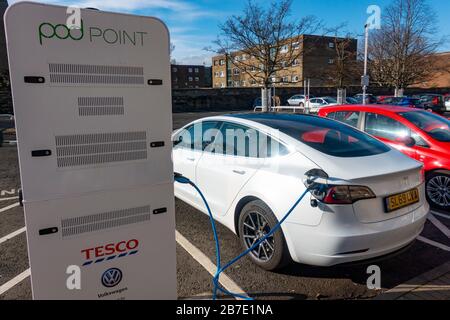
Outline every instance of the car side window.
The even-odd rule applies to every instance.
[[[231,156],[237,156],[251,158],[264,158],[273,157],[279,155],[285,155],[289,153],[288,149],[284,145],[268,136],[254,129],[241,125],[228,122],[224,122],[220,129],[220,133],[216,138],[214,149],[215,152]]]
[[[370,134],[379,137],[394,141],[400,138],[411,136],[411,130],[407,127],[396,120],[386,116],[374,113],[366,113],[365,122],[365,131]]]
[[[333,112],[333,117],[330,116],[331,114],[328,117],[341,122],[345,123],[354,127],[357,128],[360,115],[360,111],[340,111],[336,112]]]
[[[184,129],[175,136],[173,140],[174,142],[174,149],[181,148],[185,148],[195,150],[203,151],[207,146],[213,142],[218,131],[220,123],[217,121],[206,121],[204,122],[199,122],[189,126]]]

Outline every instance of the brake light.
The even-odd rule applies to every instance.
[[[420,173],[420,182],[421,184],[425,182],[426,181],[425,178],[426,171],[425,173],[425,168],[422,166]]]
[[[435,96],[434,98],[433,96],[432,103],[434,105],[438,105],[439,103],[439,97]]]
[[[352,204],[360,200],[376,198],[376,196],[370,188],[363,186],[329,186],[327,190],[319,195],[315,194],[314,196],[319,200],[327,204]]]

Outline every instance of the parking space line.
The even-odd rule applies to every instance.
[[[445,235],[448,237],[446,238],[450,238],[450,230],[441,222],[434,216],[433,215],[429,215],[428,218],[429,221]]]
[[[9,281],[4,284],[0,286],[0,295],[4,294],[5,293],[12,288],[30,276],[31,272],[30,273],[30,268],[29,268],[23,272]]]
[[[441,217],[446,219],[450,219],[450,215],[447,215],[440,213],[432,211],[431,212],[433,215]]]
[[[19,206],[21,204],[18,202],[16,203],[15,203],[6,207],[0,209],[0,213],[4,212],[15,207]]]
[[[213,276],[215,275],[217,267],[208,257],[190,242],[180,233],[176,229],[176,241],[199,263]],[[248,295],[230,278],[226,274],[222,273],[220,277],[220,282],[226,290],[235,293],[242,295]],[[240,298],[236,298],[237,300],[241,300]]]
[[[20,198],[17,196],[13,197],[3,198],[0,198],[0,201],[14,200]]]
[[[0,239],[0,244],[9,240],[22,233],[26,231],[26,227],[24,227],[22,228],[17,230],[1,238]]]
[[[445,245],[428,239],[421,236],[420,236],[416,239],[418,240],[428,244],[436,247],[443,250],[450,252],[450,247],[449,247]]]

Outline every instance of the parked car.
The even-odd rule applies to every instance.
[[[450,112],[450,95],[446,96],[445,97],[444,99],[445,103],[446,111],[449,112]]]
[[[435,208],[450,212],[450,121],[436,114],[423,110],[404,107],[384,106],[371,106],[353,105],[324,108],[320,110],[319,115],[343,122],[366,132],[395,148],[414,159],[423,162],[426,175],[426,195],[431,205]]]
[[[302,95],[295,95],[293,96],[287,100],[289,106],[295,106],[304,107],[306,103],[308,96]],[[314,98],[314,96],[310,95],[309,98]]]
[[[435,94],[427,94],[423,95],[420,95],[419,98],[424,109],[428,109],[434,112],[439,114],[443,114],[446,110],[446,109],[444,101],[444,97],[443,95]]]
[[[357,104],[358,102],[358,100],[352,97],[346,97],[346,104]]]
[[[369,104],[376,104],[378,102],[377,98],[376,98],[371,94],[366,94],[366,103]],[[358,101],[358,102],[360,105],[363,101],[363,94],[358,94],[353,97]]]
[[[308,108],[309,108],[309,112],[313,113],[317,113],[321,107],[325,106],[336,105],[337,105],[337,101],[335,98],[331,97],[319,97],[317,98],[311,98],[307,104]]]
[[[262,105],[262,101],[261,97],[257,97],[259,98],[255,98],[255,99],[252,106],[253,108],[257,107],[261,107]]]
[[[403,106],[406,107],[416,108],[425,109],[421,100],[417,98],[407,97],[389,97],[384,99],[383,99],[381,103],[387,105]]]
[[[384,102],[385,99],[392,98],[396,96],[385,95],[383,96],[378,96],[376,97],[377,101],[377,103],[381,103],[380,104]]]
[[[188,124],[173,134],[174,147],[173,152],[174,170],[190,179],[202,190],[216,220],[238,235],[243,248],[247,249],[258,239],[269,232],[282,218],[306,189],[302,181],[305,173],[315,168],[328,176],[322,184],[323,190],[307,196],[296,208],[278,231],[249,255],[250,260],[264,269],[271,270],[281,267],[292,258],[296,262],[320,266],[327,266],[379,257],[395,252],[409,245],[421,233],[429,211],[429,206],[425,199],[422,165],[365,133],[335,121],[310,115],[296,114],[253,113],[204,118]],[[191,186],[175,183],[175,196],[207,214],[201,198]]]

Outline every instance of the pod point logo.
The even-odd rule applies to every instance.
[[[74,41],[79,41],[86,37],[85,36],[87,33],[87,38],[91,44],[98,41],[110,45],[121,45],[144,46],[144,39],[148,32],[136,31],[132,32],[125,30],[120,30],[111,28],[89,27],[85,28],[84,21],[81,20],[80,28],[70,28],[65,24],[53,24],[49,22],[43,22],[38,27],[38,38],[40,45],[43,45],[45,39],[54,39],[65,40],[70,39]]]
[[[104,287],[111,288],[117,286],[121,281],[123,276],[121,270],[117,268],[110,268],[103,273],[101,277],[101,281]]]

